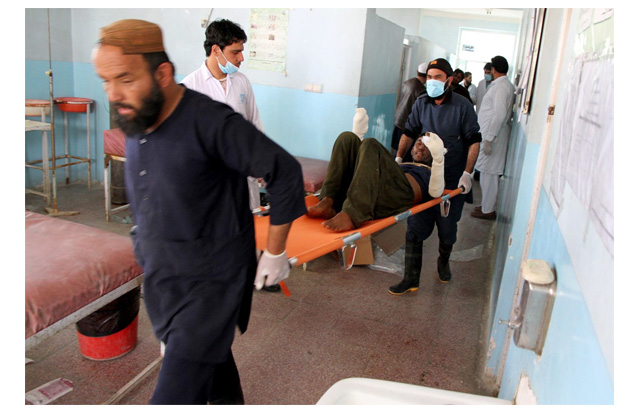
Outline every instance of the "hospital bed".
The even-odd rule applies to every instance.
[[[106,222],[110,221],[111,215],[116,212],[129,208],[128,204],[113,207],[111,199],[110,167],[112,160],[125,161],[125,134],[118,128],[116,129],[106,130],[103,132],[104,144],[104,176],[105,198],[105,212]],[[318,192],[321,188],[325,179],[328,165],[328,161],[318,159],[296,156],[297,161],[301,164],[304,184],[304,189],[309,195]]]
[[[143,271],[134,259],[132,239],[84,225],[27,211],[25,215],[25,334],[27,350],[71,324],[75,323],[140,285],[143,278]]]
[[[125,162],[125,136],[121,129],[117,128],[116,129],[104,130],[103,134],[104,148],[104,179],[105,201],[105,218],[107,222],[109,222],[112,214],[128,208],[130,204],[124,204],[113,208],[112,204],[111,189],[111,164],[113,160]]]

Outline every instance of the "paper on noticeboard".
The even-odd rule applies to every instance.
[[[598,233],[609,252],[613,255],[614,249],[614,68],[613,59],[605,59],[586,61],[579,57],[571,68],[566,102],[564,106],[559,137],[551,173],[550,191],[558,208],[562,205],[565,183],[569,186],[589,215]]]
[[[255,69],[279,72],[286,72],[286,58],[288,34],[289,14],[289,9],[257,8],[252,8],[250,18],[250,27],[247,44],[249,48],[247,68],[251,69]]]

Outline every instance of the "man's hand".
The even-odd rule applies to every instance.
[[[285,250],[285,251],[278,255],[271,254],[267,250],[262,254],[258,263],[254,284],[256,289],[259,290],[265,285],[269,286],[277,284],[288,277],[290,271],[290,267]]]
[[[447,150],[446,149],[443,142],[437,134],[431,132],[427,132],[421,139],[424,145],[428,148],[430,152],[434,162],[438,163],[442,163],[444,160],[444,156]]]
[[[472,180],[470,174],[466,171],[464,171],[459,181],[458,186],[459,187],[464,187],[464,191],[460,192],[463,194],[466,194],[471,190],[472,186]]]
[[[403,158],[399,157],[396,157],[395,160],[398,164],[401,164],[403,162]]]
[[[484,154],[489,155],[493,154],[492,153],[492,141],[484,141],[482,142],[483,150]]]

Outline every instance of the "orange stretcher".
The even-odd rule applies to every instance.
[[[414,214],[440,204],[443,216],[447,215],[450,203],[449,199],[463,192],[463,187],[452,190],[446,190],[442,196],[414,206],[410,209],[397,215],[365,222],[359,229],[342,232],[334,232],[320,225],[325,219],[317,218],[310,218],[306,214],[293,221],[287,240],[286,248],[287,256],[292,267],[302,264],[337,250],[341,250],[344,267],[349,270],[354,262],[356,250],[354,244],[358,239],[370,235],[405,219]],[[271,210],[265,208],[256,210],[254,218],[255,222],[256,246],[261,252],[265,250],[269,226],[269,217],[265,214]],[[306,197],[306,207],[312,206],[318,203],[318,198],[312,195]],[[283,284],[284,293],[288,296],[288,292]]]

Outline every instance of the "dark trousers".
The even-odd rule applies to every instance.
[[[155,391],[149,403],[151,404],[172,405],[188,404],[192,405],[221,404],[243,404],[243,395],[238,371],[231,351],[226,361],[218,364],[191,361],[179,358],[165,352]]]
[[[348,214],[357,228],[365,221],[391,216],[405,211],[413,206],[414,194],[411,186],[402,169],[395,161],[386,148],[374,138],[368,138],[362,141],[353,132],[343,132],[337,138],[334,145],[325,180],[320,194],[321,198],[328,196],[334,199],[334,207],[336,211],[343,211]]]
[[[450,199],[451,204],[449,212],[447,217],[442,217],[439,204],[409,217],[407,225],[406,241],[414,243],[425,241],[431,234],[436,224],[440,242],[448,245],[452,245],[456,242],[457,236],[457,224],[461,217],[464,203],[467,195],[460,194]]]

